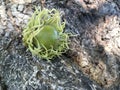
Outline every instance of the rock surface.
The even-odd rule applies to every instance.
[[[118,0],[59,0],[42,0],[42,4],[39,0],[1,0],[0,3],[0,90],[120,90],[120,1]],[[62,17],[66,19],[66,25],[65,32],[71,33],[76,36],[70,36],[70,50],[59,58],[56,58],[50,62],[41,59],[35,56],[32,56],[31,54],[22,43],[22,38],[21,34],[23,29],[34,11],[34,6],[40,9],[40,6],[44,6],[47,8],[54,8],[58,9],[61,13]]]

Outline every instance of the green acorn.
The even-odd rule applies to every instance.
[[[65,22],[61,22],[60,13],[55,9],[50,10],[46,9],[41,10],[43,11],[38,11],[37,9],[29,21],[28,24],[25,29],[24,28],[22,35],[23,33],[23,39],[24,45],[28,47],[28,49],[33,53],[31,54],[37,55],[41,58],[47,59],[49,60],[56,56],[59,56],[60,55],[68,49],[68,34],[64,33],[63,34],[63,30],[65,26]]]
[[[57,30],[53,27],[49,25],[45,25],[47,26],[44,26],[42,30],[34,37],[35,39],[34,44],[38,47],[39,44],[43,45],[48,49],[50,49],[52,47],[56,47],[57,44],[59,39],[59,35]]]

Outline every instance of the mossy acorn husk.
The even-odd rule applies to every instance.
[[[41,58],[49,60],[56,56],[60,56],[63,53],[69,48],[68,45],[68,38],[69,38],[67,33],[64,33],[63,30],[65,27],[65,22],[62,22],[61,19],[59,11],[55,9],[50,10],[48,9],[44,9],[40,11],[39,12],[36,8],[36,10],[30,19],[28,23],[28,24],[23,31],[22,36],[23,34],[23,41],[24,45],[28,47],[28,49],[33,53],[31,54],[37,55]]]

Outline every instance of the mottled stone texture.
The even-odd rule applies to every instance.
[[[39,0],[21,0],[21,2],[17,2],[18,0],[1,0],[0,3],[0,90],[120,90],[120,0],[42,0],[42,4]],[[40,9],[40,6],[44,6],[47,8],[54,8],[58,9],[61,13],[62,19],[66,19],[66,25],[65,32],[74,34],[70,37],[70,50],[57,59],[57,57],[50,62],[41,59],[35,56],[32,56],[31,54],[22,43],[22,36],[21,34],[23,29],[34,11],[34,6]]]

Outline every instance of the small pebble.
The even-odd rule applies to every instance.
[[[119,49],[120,47],[120,37],[116,39],[118,47]]]
[[[13,30],[14,28],[12,24],[10,23],[8,23],[7,26],[8,28]]]
[[[0,29],[0,35],[4,35],[5,34],[3,29]]]
[[[32,3],[36,2],[36,0],[32,0]]]
[[[13,4],[11,7],[12,12],[17,12],[17,7],[18,5],[17,4]]]
[[[0,90],[3,90],[2,86],[0,84]]]
[[[5,9],[6,9],[4,5],[1,5],[0,8],[0,23],[1,21],[2,25],[6,25],[6,21],[7,17]]]
[[[23,19],[26,20],[28,20],[30,17],[28,15],[24,15]]]
[[[21,3],[18,7],[18,11],[22,12],[24,8],[24,5],[22,4]]]
[[[23,19],[24,15],[25,14],[20,13],[16,16],[19,18]]]
[[[0,25],[0,30],[2,29],[6,29],[6,26],[1,25],[1,22]],[[2,31],[0,31],[0,32],[1,32]]]
[[[19,26],[20,26],[21,22],[22,24],[23,19],[19,18],[18,17],[15,21],[15,24]]]
[[[115,28],[111,31],[110,32],[111,37],[112,36],[116,36],[118,33],[119,28]]]
[[[10,0],[12,3],[19,4],[31,3],[33,1],[31,0]]]
[[[5,37],[10,37],[10,32],[9,31],[5,33]]]

